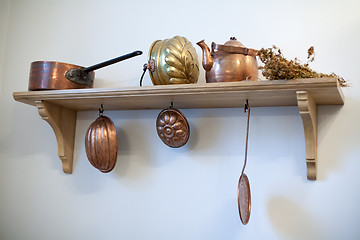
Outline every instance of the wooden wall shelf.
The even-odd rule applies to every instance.
[[[107,110],[162,109],[168,107],[172,101],[176,108],[224,108],[243,107],[247,98],[252,107],[291,106],[298,106],[301,117],[304,125],[307,169],[307,177],[312,180],[316,180],[316,150],[317,128],[317,105],[344,105],[344,97],[342,91],[336,78],[315,78],[311,79],[281,80],[252,82],[238,82],[170,85],[104,89],[81,89],[38,91],[14,92],[13,96],[16,101],[36,106],[42,118],[48,122],[53,129],[57,139],[59,156],[63,163],[63,172],[72,173],[72,165],[77,111],[97,110],[102,103]]]

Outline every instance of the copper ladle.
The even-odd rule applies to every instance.
[[[238,206],[240,218],[242,223],[245,225],[248,223],[250,217],[251,207],[251,199],[250,186],[249,181],[247,176],[244,172],[247,161],[248,136],[249,130],[250,111],[250,107],[248,103],[248,99],[246,102],[244,112],[248,112],[247,123],[246,141],[245,150],[245,158],[244,163],[241,174],[238,184]]]

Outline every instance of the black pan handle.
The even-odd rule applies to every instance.
[[[118,57],[101,63],[97,64],[94,65],[81,70],[83,70],[86,73],[102,68],[115,63],[131,58],[142,54],[142,51],[134,51],[134,52]]]
[[[93,84],[93,79],[89,77],[89,72],[99,69],[118,62],[137,56],[142,54],[142,51],[134,51],[134,52],[115,58],[95,65],[85,68],[81,69],[77,68],[70,69],[65,73],[65,77],[69,80],[78,84],[79,84],[91,87]]]

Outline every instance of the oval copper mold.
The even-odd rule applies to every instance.
[[[179,110],[171,108],[168,108],[161,111],[158,116],[156,122],[157,133],[160,138],[166,145],[170,147],[177,148],[181,147],[186,144],[189,138],[190,134],[190,128],[187,120],[183,114]]]
[[[105,116],[100,116],[91,124],[86,133],[85,140],[85,144],[86,154],[89,161],[93,166],[102,172],[105,173],[112,171],[115,166],[117,158],[117,150],[118,146],[117,141],[116,130],[114,125],[111,119]]]

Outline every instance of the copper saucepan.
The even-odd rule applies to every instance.
[[[31,65],[28,90],[51,90],[68,89],[89,88],[93,88],[94,78],[94,70],[134,57],[142,54],[142,51],[136,51],[98,64],[86,68],[81,66],[59,62],[51,61],[36,61],[31,63]]]

